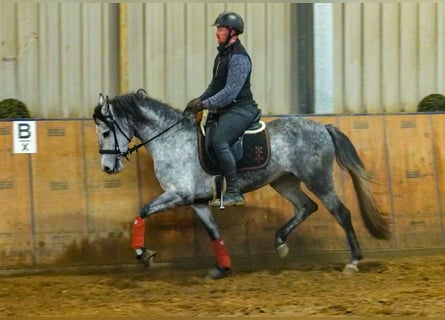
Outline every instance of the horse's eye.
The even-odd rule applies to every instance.
[[[107,131],[103,133],[103,137],[106,138],[110,136],[110,132],[108,131]]]

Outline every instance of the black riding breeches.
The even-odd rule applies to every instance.
[[[227,180],[233,180],[233,177],[236,173],[236,163],[233,155],[229,147],[240,137],[249,126],[257,115],[258,111],[257,107],[252,105],[253,106],[247,106],[232,108],[228,110],[224,110],[218,114],[218,125],[213,134],[211,144],[217,159],[219,168]]]

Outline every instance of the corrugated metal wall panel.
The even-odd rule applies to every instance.
[[[427,95],[433,93],[445,93],[445,71],[444,64],[445,58],[444,43],[445,35],[444,21],[445,3],[335,3],[334,8],[334,78],[336,83],[334,91],[334,108],[336,113],[367,113],[416,111],[418,102]]]
[[[436,40],[438,45],[436,60],[437,70],[437,80],[435,88],[437,92],[445,92],[445,43],[445,4],[441,4],[437,6],[437,11],[436,15],[437,19],[437,36]]]
[[[380,99],[381,95],[376,93],[380,93],[381,70],[380,65],[381,41],[374,43],[367,41],[363,41],[361,44],[363,52],[363,66],[362,105],[363,103],[362,109],[367,111],[369,113],[378,113],[383,111]],[[370,4],[364,4],[362,12],[363,14],[363,35],[364,39],[377,39],[381,38],[380,11],[380,6],[376,3],[372,3]]]
[[[399,99],[400,95],[399,78],[400,71],[399,58],[400,50],[398,38],[398,27],[400,22],[399,13],[399,5],[390,3],[392,4],[382,4],[382,19],[380,32],[381,36],[381,52],[385,54],[385,59],[383,59],[380,67],[381,69],[381,106],[382,110],[389,110],[394,111],[399,110]]]
[[[114,36],[117,32],[117,5],[110,4],[56,3],[41,3],[11,4],[1,2],[0,7],[1,16],[0,27],[1,46],[0,51],[1,57],[0,64],[1,78],[0,99],[16,98],[26,103],[31,111],[33,117],[90,117],[92,107],[96,102],[99,91],[117,92],[118,78],[117,70],[118,56],[116,55],[117,43]]]
[[[11,3],[2,3],[0,5],[0,45],[1,54],[0,67],[0,89],[2,93],[0,97],[13,97],[16,93],[16,68],[17,62],[16,49],[17,45],[16,42],[17,38],[16,33],[17,33],[16,29],[17,27],[15,22],[17,14],[16,6]]]
[[[140,3],[1,3],[0,5],[0,100],[13,97],[26,102],[34,117],[89,117],[99,91],[111,95],[143,87],[152,95],[180,108],[190,99],[200,94],[210,81],[213,58],[216,53],[214,30],[210,25],[222,10],[234,10],[242,15],[246,23],[246,32],[241,38],[252,57],[254,67],[252,77],[253,92],[264,114],[298,113],[296,73],[295,4],[285,3]],[[445,3],[333,3],[333,73],[326,76],[334,78],[333,109],[336,113],[366,113],[415,111],[420,100],[430,93],[445,93]],[[119,7],[128,6],[125,29],[119,29]],[[127,48],[123,48],[120,39],[126,39]]]
[[[400,95],[399,108],[403,110],[408,110],[411,102],[418,101],[417,96],[418,98],[417,86],[419,78],[417,62],[418,60],[418,33],[417,4],[410,3],[400,6],[400,20],[399,29],[400,37],[399,41],[400,45],[399,61],[400,65]]]
[[[254,4],[237,3],[223,4],[199,3],[177,3],[167,4],[149,3],[143,4],[128,3],[128,10],[128,90],[136,90],[141,87],[146,89],[150,95],[169,103],[177,108],[183,108],[187,101],[201,94],[210,82],[214,58],[216,51],[215,29],[211,27],[217,15],[225,10],[233,10],[243,16],[246,25],[245,32],[241,38],[253,60],[252,89],[256,100],[266,113],[288,113],[292,102],[291,74],[290,29],[290,4],[281,3],[275,4],[268,3]]]

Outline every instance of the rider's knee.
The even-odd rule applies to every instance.
[[[212,141],[212,146],[215,152],[227,150],[231,149],[230,148],[230,146],[228,142],[223,138],[216,138],[214,137]]]

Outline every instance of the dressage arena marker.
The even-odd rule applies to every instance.
[[[14,153],[37,153],[36,130],[36,121],[14,121],[13,123]]]

